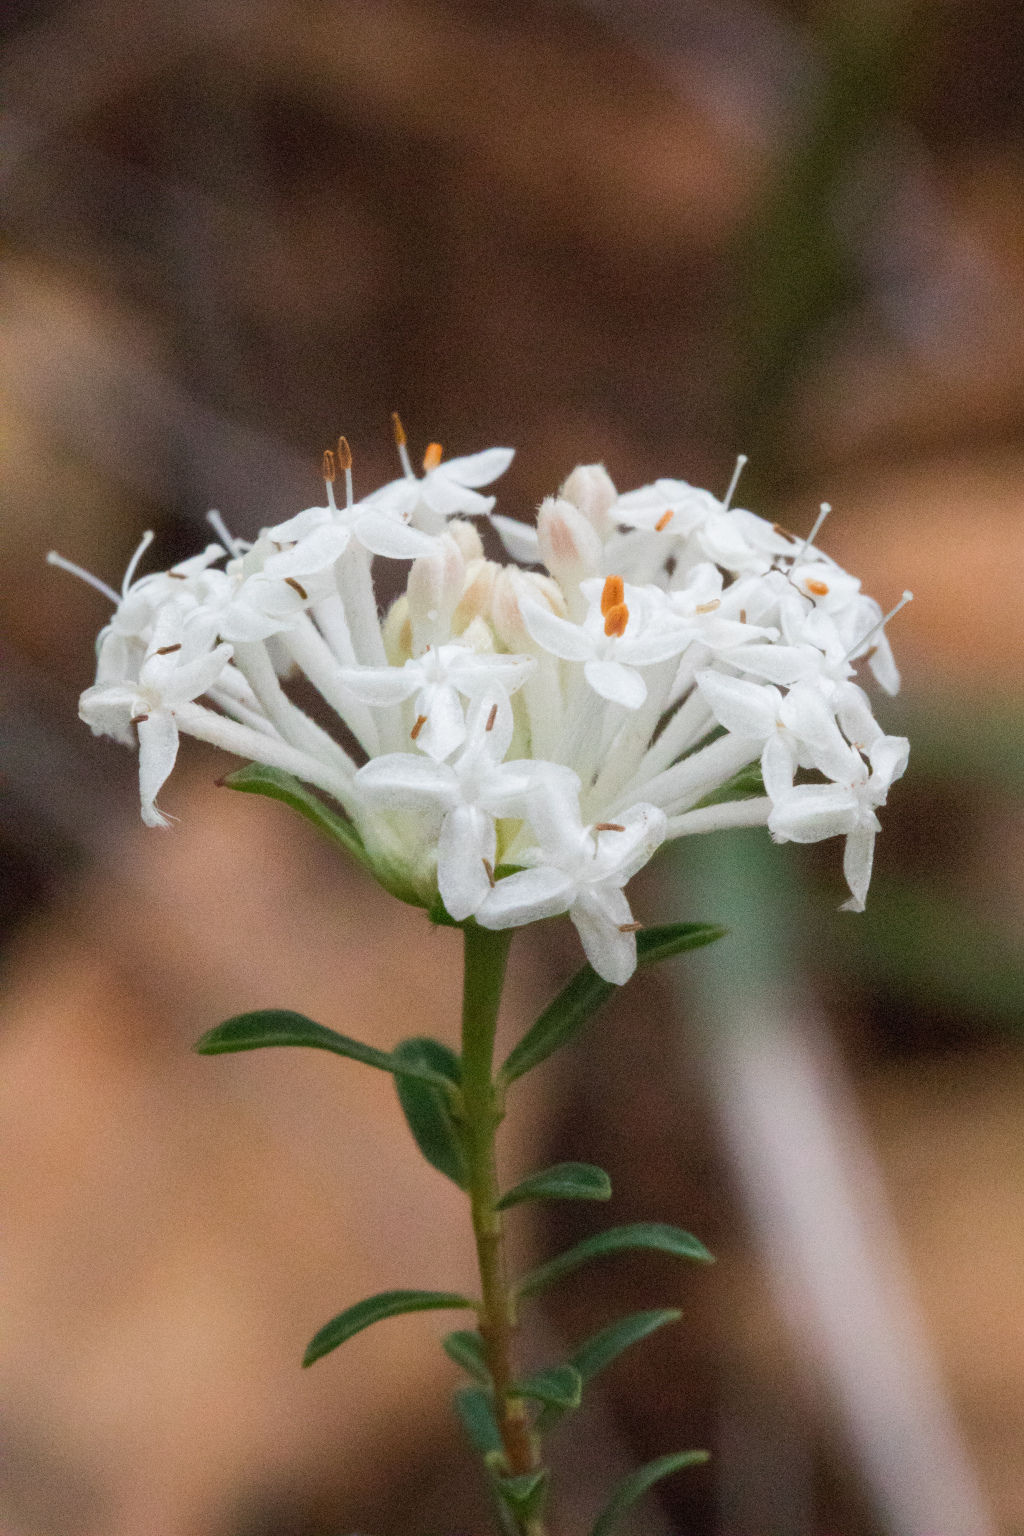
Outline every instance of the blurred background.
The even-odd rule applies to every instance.
[[[190,742],[163,799],[182,819],[168,835],[140,828],[132,757],[76,721],[106,601],[43,562],[52,546],[115,584],[143,529],[155,528],[154,569],[199,548],[211,506],[245,535],[318,499],[320,450],[344,430],[363,492],[393,473],[388,413],[399,408],[415,446],[437,437],[451,454],[515,445],[499,507],[523,517],[579,462],[603,461],[622,490],[667,474],[724,491],[737,451],[751,455],[740,502],[807,531],[823,498],[835,506],[822,543],[886,606],[915,590],[891,631],[905,691],[877,705],[887,729],[912,737],[911,769],[889,799],[867,913],[845,915],[838,846],[773,849],[761,832],[676,851],[645,874],[640,915],[730,922],[733,936],[615,1000],[574,1058],[541,1073],[507,1139],[512,1173],[571,1156],[609,1168],[615,1219],[676,1221],[720,1256],[713,1272],[616,1258],[562,1286],[525,1342],[539,1360],[630,1307],[680,1304],[685,1320],[622,1360],[554,1448],[562,1484],[554,1530],[582,1536],[616,1476],[668,1449],[707,1446],[711,1465],[671,1480],[632,1519],[635,1536],[1011,1536],[1024,1531],[1024,700],[1019,560],[1024,546],[1024,10],[1003,0],[6,0],[0,22],[0,1529],[7,1536],[293,1536],[480,1531],[488,1515],[446,1402],[452,1381],[428,1319],[396,1319],[301,1374],[301,1347],[324,1319],[370,1289],[455,1284],[471,1270],[455,1192],[415,1159],[388,1082],[299,1052],[199,1062],[187,1049],[199,1031],[242,1007],[280,1003],[387,1045],[414,1026],[451,1037],[456,999],[454,937],[378,894],[279,808],[215,789],[225,761]],[[578,961],[558,926],[522,944],[505,1026],[511,1036]],[[523,1251],[550,1252],[590,1230],[590,1212],[569,1207],[516,1231]]]

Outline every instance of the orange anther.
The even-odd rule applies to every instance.
[[[624,600],[624,584],[621,576],[611,575],[606,578],[601,599],[601,612],[606,618],[610,610],[623,604]]]
[[[323,455],[323,474],[326,481],[333,482],[336,476],[336,463],[334,453],[330,450],[326,450]]]
[[[493,866],[489,860],[483,857],[482,861],[491,889],[495,887],[496,883]]]
[[[661,532],[665,529],[674,516],[674,512],[671,509],[664,512],[663,514],[654,525],[655,531]]]
[[[428,446],[425,452],[423,460],[423,469],[428,472],[436,468],[440,465],[442,458],[442,445],[433,441]]]
[[[622,832],[625,830],[624,825],[615,823],[603,822],[595,824],[595,832],[609,831]]]
[[[625,603],[619,603],[608,610],[605,615],[604,634],[608,637],[621,637],[625,631],[629,620],[629,610]]]
[[[427,721],[427,715],[419,715],[410,733],[411,740],[416,740]]]
[[[396,411],[391,413],[393,425],[395,441],[397,446],[402,447],[406,445],[407,439],[399,414]]]
[[[341,435],[338,440],[337,455],[337,460],[338,466],[343,472],[352,469],[352,455],[351,450],[346,438]]]
[[[285,583],[294,589],[303,601],[308,600],[308,593],[298,581],[292,577],[285,577]]]
[[[809,592],[817,596],[826,596],[830,590],[827,584],[816,580],[808,579],[805,584]]]
[[[638,922],[619,925],[618,931],[625,934],[638,932],[643,928],[643,924]]]
[[[492,706],[488,716],[485,728],[485,732],[490,732],[493,728],[497,717],[498,709],[498,704],[495,702]]]
[[[703,604],[697,605],[695,609],[695,614],[702,615],[711,613],[721,606],[721,599],[715,599]]]

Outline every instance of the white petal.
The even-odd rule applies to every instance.
[[[460,513],[472,515],[490,513],[495,503],[495,498],[482,496],[479,492],[461,485],[447,473],[446,467],[442,466],[439,470],[431,472],[420,482],[421,503],[436,513],[446,517]]]
[[[871,876],[876,832],[872,829],[859,827],[848,833],[844,855],[844,874],[852,894],[851,899],[842,904],[842,910],[863,911]]]
[[[901,680],[899,670],[894,660],[888,639],[884,631],[880,631],[875,637],[872,643],[873,649],[869,659],[869,666],[877,682],[889,695],[895,695],[899,692]]]
[[[729,677],[710,668],[696,673],[696,682],[719,723],[739,735],[765,739],[776,731],[776,723],[781,696],[776,688]]]
[[[781,732],[776,731],[767,739],[761,759],[761,770],[766,792],[773,802],[777,802],[792,789],[797,763],[789,743]]]
[[[769,829],[777,841],[811,842],[850,832],[858,820],[858,798],[852,790],[840,785],[800,785],[790,790],[776,803],[768,823]]]
[[[577,891],[576,883],[562,871],[548,864],[517,872],[498,881],[476,912],[477,923],[489,929],[504,929],[555,916],[567,911]]]
[[[402,559],[414,559],[433,553],[437,541],[428,534],[417,530],[385,512],[371,509],[362,513],[354,520],[353,531],[361,544],[372,553],[389,558]]]
[[[581,892],[570,909],[570,916],[579,933],[588,960],[595,971],[605,980],[616,985],[623,985],[632,975],[636,967],[636,931],[622,932],[621,927],[632,923],[632,916],[628,902],[623,892],[617,888],[591,888]]]
[[[443,683],[430,685],[419,692],[416,702],[417,717],[425,716],[425,722],[416,738],[417,746],[437,761],[445,759],[465,741],[466,729],[464,710],[454,686]]]
[[[475,913],[490,892],[496,853],[496,837],[494,819],[476,806],[459,805],[444,818],[438,842],[438,888],[446,909],[452,918],[460,922]],[[492,870],[489,876],[485,860]]]
[[[470,455],[454,458],[442,464],[441,469],[445,475],[463,486],[476,487],[489,484],[505,472],[512,462],[516,450],[507,448],[492,448]]]
[[[754,674],[776,684],[789,685],[801,679],[810,678],[821,672],[823,660],[820,651],[809,646],[764,645],[755,643],[736,647],[719,652],[720,659],[738,670]]]
[[[146,825],[154,827],[168,827],[171,821],[155,806],[155,799],[172,770],[176,759],[179,738],[177,725],[170,711],[160,710],[152,713],[137,725],[139,744],[139,780],[142,818]]]
[[[334,522],[316,528],[293,548],[267,558],[263,568],[264,574],[272,579],[296,578],[316,573],[327,568],[342,554],[350,539],[350,529]]]
[[[520,614],[532,639],[551,654],[568,661],[588,661],[595,656],[594,640],[580,627],[556,616],[550,609],[536,601],[529,593],[521,588],[518,593]]]
[[[667,818],[661,809],[650,804],[640,803],[617,815],[616,824],[622,827],[621,831],[598,833],[598,853],[594,867],[600,871],[601,881],[620,888],[646,864],[665,838],[667,831]]]
[[[640,674],[617,662],[589,660],[584,667],[584,674],[590,687],[603,698],[632,710],[639,709],[647,698],[647,686]]]
[[[394,809],[418,808],[436,803],[447,811],[459,802],[460,792],[457,778],[452,768],[427,757],[401,752],[386,754],[371,760],[355,774],[354,783],[359,792]]]
[[[384,707],[394,705],[408,699],[422,684],[422,669],[416,662],[400,668],[349,667],[340,669],[338,675],[340,680],[359,701]]]
[[[539,843],[552,857],[575,853],[583,833],[579,804],[581,785],[579,777],[569,767],[537,760],[534,765],[529,796],[528,821]]]
[[[514,561],[526,565],[539,564],[541,560],[537,530],[522,521],[498,514],[492,513],[489,520],[501,539],[505,549]]]
[[[506,689],[488,687],[485,691],[476,696],[467,713],[467,733],[471,742],[479,742],[484,748],[493,763],[500,765],[509,749],[514,731],[514,716]]]

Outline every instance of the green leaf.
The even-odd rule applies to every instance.
[[[396,1090],[408,1125],[424,1158],[439,1171],[463,1189],[468,1187],[468,1174],[459,1132],[451,1113],[451,1094],[433,1085],[437,1077],[456,1087],[460,1081],[461,1069],[459,1057],[445,1045],[428,1037],[417,1037],[400,1043],[393,1051]]]
[[[573,1409],[580,1405],[583,1383],[581,1373],[572,1364],[560,1364],[534,1373],[510,1387],[509,1396],[530,1398],[563,1410]]]
[[[482,1335],[476,1330],[450,1332],[442,1341],[443,1348],[450,1358],[485,1387],[490,1387],[492,1382],[491,1373],[484,1354]]]
[[[193,1048],[201,1054],[211,1055],[269,1047],[301,1046],[322,1049],[379,1069],[417,1079],[447,1090],[452,1080],[449,1073],[425,1061],[399,1058],[396,1053],[385,1052],[334,1031],[295,1012],[270,1009],[236,1016],[204,1034]]]
[[[633,1504],[658,1481],[678,1470],[706,1463],[709,1459],[709,1453],[702,1451],[689,1451],[666,1455],[645,1465],[622,1480],[617,1486],[604,1510],[594,1526],[591,1536],[606,1536]]]
[[[291,774],[272,767],[251,763],[225,776],[220,782],[227,787],[272,798],[287,804],[334,841],[341,844],[365,867],[372,869],[371,863],[355,826],[323,802]]]
[[[762,796],[766,794],[760,762],[755,761],[740,770],[727,782],[698,802],[692,809],[699,809],[737,800]]]
[[[542,1062],[574,1036],[617,988],[601,978],[586,964],[543,1013],[511,1053],[502,1067],[499,1076],[505,1084],[511,1083]],[[713,942],[729,932],[721,926],[702,924],[673,924],[646,928],[637,934],[638,965],[647,965]]]
[[[497,1479],[495,1485],[498,1492],[518,1518],[525,1523],[540,1513],[546,1495],[549,1473],[546,1467],[536,1471]]]
[[[475,1450],[486,1459],[498,1457],[504,1458],[504,1447],[494,1411],[493,1400],[490,1394],[481,1387],[469,1386],[455,1392],[455,1405],[467,1437]]]
[[[373,1323],[398,1315],[425,1310],[473,1308],[475,1304],[464,1296],[454,1293],[400,1290],[376,1294],[358,1303],[336,1316],[317,1333],[307,1348],[302,1363],[306,1368]]]
[[[529,1199],[569,1199],[608,1200],[612,1193],[610,1180],[605,1171],[592,1165],[571,1162],[558,1164],[531,1176],[521,1182],[499,1199],[496,1209],[504,1210]]]
[[[603,1369],[623,1351],[663,1326],[679,1319],[682,1314],[678,1309],[659,1309],[634,1314],[615,1322],[579,1346],[569,1358],[585,1383]]]
[[[713,1262],[712,1256],[696,1238],[681,1229],[659,1223],[641,1223],[618,1227],[584,1240],[571,1249],[530,1273],[517,1287],[516,1294],[521,1297],[535,1294],[589,1260],[606,1254],[634,1249],[649,1249],[703,1262]]]

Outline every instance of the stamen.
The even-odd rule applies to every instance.
[[[156,649],[155,655],[165,655],[174,653],[182,649],[181,642]]]
[[[345,476],[346,494],[346,508],[351,508],[354,500],[353,493],[352,470],[352,452],[345,436],[339,436],[337,452],[337,461]]]
[[[77,577],[96,590],[100,592],[118,607],[121,601],[121,596],[100,579],[96,577],[83,568],[65,558],[54,551],[50,551],[46,557],[47,563],[63,570]]]
[[[491,863],[488,859],[484,858],[482,860],[488,879],[491,889],[495,888],[496,882],[493,867]]]
[[[308,600],[308,593],[298,581],[292,577],[287,577],[284,582],[296,591],[303,601]]]
[[[413,741],[417,739],[423,727],[427,721],[427,715],[420,715],[417,719],[415,724],[410,732],[410,736]]]
[[[674,515],[674,511],[670,509],[663,513],[654,526],[655,531],[662,532],[668,525]]]
[[[392,417],[395,441],[403,471],[406,477],[410,479],[416,479],[409,457],[406,434],[398,413],[392,412]]]
[[[830,590],[827,584],[818,580],[806,579],[805,585],[809,592],[816,596],[827,596]]]
[[[603,822],[595,824],[595,832],[610,831],[621,832],[625,831],[625,827],[621,824]]]
[[[337,466],[334,453],[330,450],[325,450],[323,454],[323,475],[326,482],[333,483],[336,477],[337,470]]]
[[[618,926],[618,931],[625,934],[634,933],[641,931],[644,925],[638,922],[623,924]]]
[[[496,702],[492,706],[485,727],[486,732],[492,731],[495,723],[498,711],[498,706]]]
[[[820,511],[810,533],[804,542],[796,558],[797,561],[801,560],[807,551],[812,545],[822,525],[832,509],[830,503],[824,502],[820,504]]]
[[[437,468],[440,464],[442,460],[442,445],[433,441],[428,446],[425,452],[423,460],[423,468],[426,473]]]
[[[619,638],[624,634],[629,620],[629,610],[625,603],[620,603],[609,609],[605,617],[604,632],[606,637],[613,638]]]
[[[231,535],[221,514],[215,510],[211,510],[206,514],[206,518],[217,534],[228,553],[236,556],[241,552],[244,542]]]
[[[741,608],[739,616],[741,623],[746,624],[747,622],[747,612],[745,608]]]
[[[799,542],[798,537],[779,523],[772,523],[772,531],[794,544]]]
[[[733,474],[723,502],[723,510],[728,510],[742,471],[748,461],[747,455],[739,454],[737,459]]]
[[[711,613],[721,606],[721,599],[715,599],[704,604],[697,605],[695,609],[695,614],[702,615]]]
[[[900,601],[859,640],[851,649],[843,659],[848,662],[875,634],[884,629],[894,616],[913,599],[913,593],[905,590]],[[878,647],[874,647],[866,653],[869,658]]]
[[[130,560],[122,582],[122,597],[126,597],[134,578],[139,563],[143,555],[155,538],[154,531],[146,531],[143,535]]]
[[[606,618],[610,610],[623,604],[624,600],[624,585],[622,576],[613,575],[606,577],[601,600],[601,612]]]
[[[131,724],[136,726],[146,721],[151,717],[146,713],[131,718],[130,723]]]

